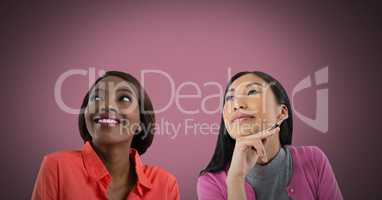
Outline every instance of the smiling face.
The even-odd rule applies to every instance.
[[[89,94],[89,101],[84,114],[85,116],[86,126],[92,138],[92,142],[98,144],[108,144],[126,142],[131,142],[133,135],[141,130],[140,121],[139,100],[136,89],[132,84],[121,78],[116,76],[107,76],[98,82],[92,89]]]
[[[266,82],[261,78],[254,74],[246,74],[235,80],[228,88],[225,98],[225,102],[223,110],[223,117],[225,125],[230,136],[234,139],[243,136],[256,133],[266,129],[270,127],[279,120],[288,115],[287,106],[278,104],[274,94],[271,89],[270,84]],[[278,140],[279,135],[274,135],[269,139]]]

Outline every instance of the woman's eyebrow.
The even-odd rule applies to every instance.
[[[135,94],[128,88],[119,88],[115,91],[120,92],[127,92],[131,94]],[[102,88],[96,88],[91,92],[96,93],[103,92],[106,90]]]
[[[96,88],[92,91],[95,93],[97,93],[101,91],[104,91],[104,89],[100,88]]]
[[[248,84],[247,83],[246,88],[248,88],[254,85],[262,86],[264,85],[258,82],[253,82]]]
[[[128,88],[119,88],[118,87],[117,92],[127,92],[131,94],[135,94]]]
[[[257,82],[252,82],[250,83],[249,83],[244,87],[248,88],[254,85],[263,86],[261,83]],[[227,92],[231,92],[235,91],[235,88],[231,88],[226,92],[229,93]]]

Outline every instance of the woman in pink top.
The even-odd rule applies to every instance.
[[[293,128],[292,117],[292,110],[289,99],[285,90],[279,82],[266,73],[255,71],[253,72],[241,72],[233,76],[225,91],[223,107],[223,114],[216,148],[211,160],[207,166],[201,173],[197,183],[197,191],[199,200],[211,200],[228,199],[232,200],[255,199],[276,199],[311,200],[315,199],[322,200],[339,200],[343,198],[328,159],[318,147],[308,146],[295,147],[291,145]]]

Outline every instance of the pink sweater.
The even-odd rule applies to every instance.
[[[285,188],[290,198],[294,200],[343,200],[343,198],[335,177],[333,171],[327,158],[323,152],[318,147],[310,146],[303,146],[299,147],[291,146],[287,146],[291,151],[293,172],[289,185]],[[227,176],[226,170],[215,173],[206,173],[198,178],[197,187],[198,200],[220,200],[227,199],[226,175]],[[255,192],[249,183],[245,183],[245,191],[246,189],[247,200],[255,199]]]

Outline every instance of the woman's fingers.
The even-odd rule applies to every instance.
[[[245,136],[238,138],[237,137],[237,142],[245,145],[255,149],[255,150],[258,155],[264,162],[268,162],[268,157],[267,157],[264,145],[262,142],[262,140],[271,136],[279,132],[280,128],[278,126],[277,128],[270,130],[266,130],[256,134]]]
[[[256,154],[260,157],[264,157],[266,154],[265,148],[263,144],[262,144],[260,140],[255,140],[257,141],[238,141],[238,144],[244,147],[244,146],[250,149],[252,148],[252,149],[256,151]]]
[[[264,162],[268,162],[268,157],[267,157],[265,148],[263,143],[262,140],[271,136],[279,132],[280,128],[278,126],[277,128],[270,130],[268,129],[263,131],[259,133],[254,134],[240,137],[236,139],[236,143],[241,150],[241,151],[254,150],[259,158]]]
[[[255,149],[260,151],[261,152],[260,156],[261,158],[265,158],[266,156],[266,151],[264,146],[260,140],[256,140],[253,144],[253,145]]]
[[[241,137],[240,137],[236,140],[242,141],[246,140],[244,141],[251,140],[249,141],[255,140],[259,140],[264,139],[278,133],[280,130],[280,129],[278,126],[277,128],[270,130],[265,130],[259,133],[254,134]]]

